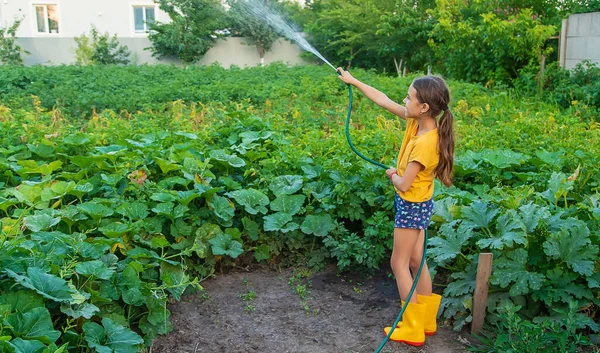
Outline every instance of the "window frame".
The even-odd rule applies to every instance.
[[[32,1],[30,4],[30,8],[32,12],[32,30],[33,35],[38,36],[61,36],[63,29],[62,19],[59,2],[57,0],[51,1],[37,0],[39,1]],[[48,7],[51,6],[55,6],[58,19],[57,18],[58,28],[57,32],[53,33],[50,28],[49,23],[49,14]],[[44,9],[44,21],[46,32],[40,32],[38,27],[37,8],[42,6]]]
[[[137,2],[139,3],[130,3],[130,16],[131,24],[130,28],[132,36],[147,37],[150,32],[148,25],[146,21],[146,9],[151,7],[154,11],[154,21],[157,22],[158,12],[158,4],[154,3],[148,3],[150,2],[143,3]],[[135,8],[142,8],[144,31],[136,31]]]

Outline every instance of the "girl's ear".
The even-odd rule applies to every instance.
[[[427,113],[430,109],[430,107],[428,103],[423,103],[423,105],[421,109],[421,114]]]

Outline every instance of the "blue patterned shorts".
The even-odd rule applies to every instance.
[[[395,194],[394,206],[395,210],[395,228],[423,229],[427,228],[433,213],[433,209],[434,203],[433,198],[424,202],[411,202],[403,200],[396,192]]]

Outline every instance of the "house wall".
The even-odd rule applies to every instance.
[[[567,20],[563,21],[562,31],[561,35],[563,42],[561,48],[563,54],[561,56],[561,65],[568,69],[571,69],[584,60],[589,60],[600,65],[600,12],[580,14],[571,15]]]
[[[50,65],[75,64],[75,52],[77,45],[73,38],[19,38],[18,42],[22,48],[31,54],[23,56],[25,65]],[[255,66],[261,63],[256,46],[244,44],[245,39],[237,37],[228,37],[217,42],[197,64],[204,65],[209,65],[216,62],[227,68],[233,65],[241,67]],[[135,64],[169,64],[182,65],[178,59],[157,59],[152,56],[150,51],[145,49],[151,46],[151,42],[146,38],[118,38],[122,45],[127,45],[131,53],[130,60]],[[301,50],[294,44],[280,37],[274,44],[271,50],[265,53],[264,64],[279,61],[283,62],[291,66],[307,64],[307,61],[300,57]]]

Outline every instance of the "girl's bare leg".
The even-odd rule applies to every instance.
[[[416,276],[420,265],[423,253],[424,243],[424,232],[425,231],[421,230],[418,237],[411,255],[410,264],[410,268],[412,272],[413,276]],[[430,296],[432,293],[432,279],[426,261],[425,261],[417,284],[416,291],[419,294],[425,296]]]
[[[399,293],[402,300],[406,300],[413,282],[409,267],[414,250],[417,242],[420,237],[420,230],[416,229],[396,228],[394,230],[394,239],[393,250],[390,262],[393,272],[395,276]],[[410,298],[410,302],[417,303],[416,295],[414,295]]]

